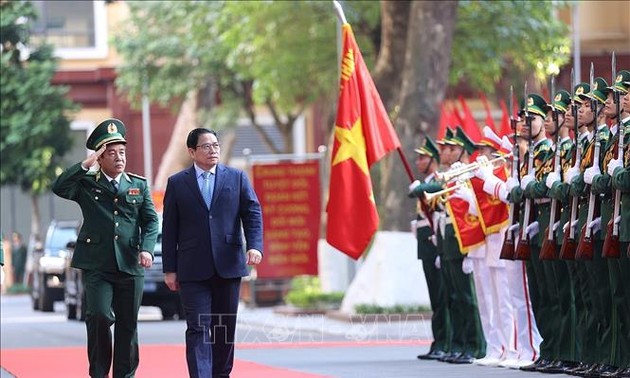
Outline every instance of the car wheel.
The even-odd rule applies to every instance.
[[[52,296],[45,284],[45,277],[43,275],[40,283],[40,287],[39,306],[42,312],[54,312],[54,301],[52,300]]]
[[[37,276],[35,276],[33,282],[33,284],[31,290],[32,309],[36,311],[41,309],[40,308],[39,297],[35,294],[40,290],[37,286],[39,280]]]
[[[180,300],[178,298],[177,302],[171,303],[166,304],[160,307],[162,314],[163,320],[177,320],[184,319],[184,312],[183,307]]]
[[[67,319],[70,320],[75,320],[77,317],[77,308],[76,304],[70,304],[66,303],[66,311]]]

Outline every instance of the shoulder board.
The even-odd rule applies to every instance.
[[[145,181],[147,180],[146,177],[133,173],[129,172],[126,172],[128,176],[140,179]]]

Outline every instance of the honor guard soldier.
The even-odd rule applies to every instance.
[[[613,177],[622,178],[624,166],[627,172],[627,161],[623,162],[623,156],[628,149],[628,134],[630,130],[630,97],[628,93],[630,74],[629,70],[622,70],[617,73],[614,83],[610,86],[604,110],[614,122],[609,129],[613,135],[606,146],[600,174],[594,176],[592,186],[595,192],[604,194],[605,204],[602,204],[602,213],[601,226],[605,233],[604,242],[602,252],[607,261],[612,299],[612,308],[611,331],[614,338],[609,361],[601,362],[618,368],[605,371],[600,367],[600,375],[605,377],[630,376],[630,338],[618,336],[630,333],[630,311],[628,298],[630,294],[630,287],[626,278],[630,272],[626,250],[628,245],[622,241],[622,229],[627,228],[628,218],[627,210],[624,218],[624,190],[617,190]],[[616,171],[621,174],[615,176]],[[627,198],[625,204],[630,202]]]
[[[412,231],[415,230],[417,242],[417,251],[418,257],[422,262],[424,275],[426,280],[432,312],[431,325],[434,339],[428,353],[417,356],[420,360],[438,360],[450,352],[450,345],[452,332],[448,309],[448,299],[446,295],[444,279],[441,270],[435,265],[438,257],[438,224],[433,221],[439,219],[436,213],[443,213],[443,209],[439,201],[425,201],[423,194],[417,201],[417,218],[412,221]],[[414,150],[417,154],[416,167],[423,177],[423,182],[416,180],[410,186],[410,192],[434,192],[442,189],[441,183],[437,182],[435,175],[440,163],[440,153],[436,144],[431,137],[427,136],[422,147]]]
[[[90,376],[100,378],[109,376],[113,350],[113,377],[133,377],[140,361],[137,334],[137,319],[142,297],[144,269],[152,266],[153,250],[157,239],[159,223],[146,180],[142,177],[125,172],[126,160],[125,126],[119,119],[107,119],[96,127],[87,140],[86,147],[94,152],[82,162],[69,167],[54,182],[52,190],[58,196],[79,203],[83,216],[83,223],[80,229],[71,265],[82,270],[86,301],[87,346]],[[111,327],[115,323],[113,348]]]
[[[553,338],[549,322],[553,306],[550,293],[546,286],[547,280],[539,255],[542,239],[540,233],[545,230],[549,219],[549,200],[546,196],[545,178],[552,168],[549,163],[552,153],[551,143],[545,136],[543,124],[547,114],[545,110],[546,102],[542,97],[536,94],[529,94],[526,98],[522,113],[525,117],[526,127],[522,130],[529,135],[528,150],[521,166],[521,179],[520,186],[512,189],[510,195],[510,200],[517,203],[524,202],[522,228],[520,232],[520,237],[515,254],[516,260],[526,260],[528,284],[530,289],[531,301],[539,330],[543,340],[540,346],[540,357],[535,363],[520,369],[527,370],[534,370],[543,366],[549,365],[551,355],[549,347]]]

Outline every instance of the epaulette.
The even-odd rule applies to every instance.
[[[146,181],[148,179],[145,177],[134,173],[128,172],[124,172],[126,173],[130,176],[136,178]]]

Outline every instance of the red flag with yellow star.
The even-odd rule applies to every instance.
[[[341,68],[340,89],[335,129],[335,140],[333,145],[329,192],[327,230],[327,242],[356,260],[364,252],[377,229],[379,220],[374,198],[369,168],[390,151],[400,147],[400,143],[362,57],[350,26],[347,22],[343,27],[343,43]]]

